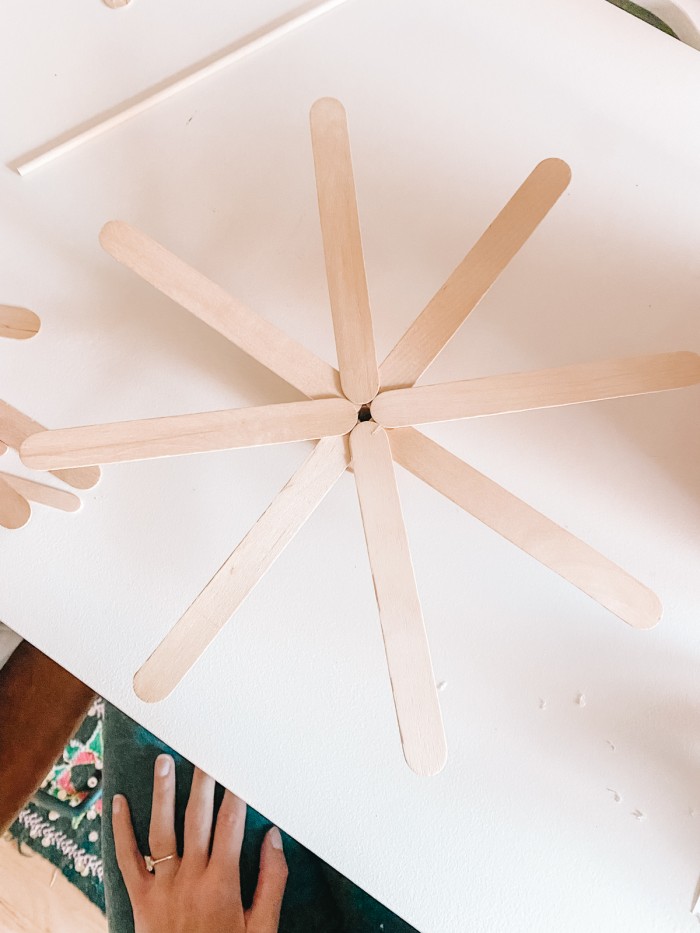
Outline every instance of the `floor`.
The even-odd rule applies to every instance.
[[[18,853],[16,845],[5,839],[0,839],[0,933],[74,933],[79,930],[83,933],[106,933],[107,925],[102,913],[91,903],[59,873],[55,873],[53,866],[39,855],[30,854],[26,857]]]

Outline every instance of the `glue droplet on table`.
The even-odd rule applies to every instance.
[[[575,703],[581,707],[585,707],[587,702],[585,694],[581,693],[577,693]]]
[[[616,746],[609,740],[606,740],[606,741],[610,748],[613,752],[616,750]]]
[[[637,809],[633,811],[632,812],[631,816],[632,815],[639,821],[643,821],[646,819],[646,815],[642,812]]]
[[[539,709],[542,710],[546,710],[547,708],[547,702],[544,698],[540,698],[539,703]]]
[[[618,803],[621,802],[621,796],[618,792],[613,789],[608,787],[607,790],[612,794],[614,802]]]
[[[445,681],[440,681],[437,685],[437,690],[441,692],[444,691],[447,686],[447,682]]]

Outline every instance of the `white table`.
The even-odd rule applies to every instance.
[[[650,634],[633,630],[402,471],[399,480],[446,722],[451,759],[440,777],[419,780],[402,762],[353,480],[343,479],[182,686],[162,704],[145,706],[131,692],[132,675],[308,452],[305,444],[108,467],[76,516],[38,508],[26,529],[1,535],[0,618],[426,933],[695,931],[689,908],[700,865],[700,645],[697,569],[700,552],[700,391],[691,391],[434,427],[428,433],[651,585],[665,602],[665,620]],[[294,399],[296,393],[101,253],[96,236],[105,220],[122,217],[140,227],[331,361],[334,355],[315,199],[307,113],[315,97],[337,95],[348,107],[378,352],[383,356],[537,161],[552,154],[569,160],[575,174],[569,191],[425,377],[433,381],[673,349],[700,349],[700,196],[700,56],[598,0],[439,1],[353,0],[329,17],[25,179],[0,171],[1,301],[36,309],[45,325],[37,340],[0,345],[1,396],[52,427]],[[286,2],[175,4],[170,0],[139,0],[117,12],[93,0],[68,4],[28,0],[2,11],[3,163],[216,49],[293,5]]]

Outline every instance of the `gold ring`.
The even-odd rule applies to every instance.
[[[163,862],[174,859],[177,855],[174,853],[160,858],[154,859],[149,855],[145,855],[144,859],[147,871],[154,872],[156,865]]]

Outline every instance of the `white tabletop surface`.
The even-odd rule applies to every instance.
[[[690,905],[700,868],[700,638],[697,569],[700,552],[700,389],[676,393],[433,427],[427,432],[655,588],[666,608],[663,622],[652,632],[635,631],[401,470],[398,477],[444,712],[451,757],[442,775],[420,780],[403,764],[352,477],[343,478],[196,668],[166,702],[148,707],[132,694],[132,675],[306,455],[309,444],[111,466],[75,516],[37,507],[29,525],[0,539],[0,617],[425,933],[695,931]],[[0,345],[1,396],[52,427],[295,399],[295,392],[105,255],[96,240],[103,222],[118,217],[138,225],[324,357],[335,360],[315,199],[307,110],[317,96],[337,95],[348,108],[377,345],[382,358],[533,166],[547,155],[564,157],[574,169],[570,189],[422,381],[435,381],[665,350],[700,349],[700,55],[598,0],[432,0],[352,0],[332,14],[29,177],[0,170],[1,302],[30,306],[44,318],[37,339]],[[290,2],[211,0],[205,5],[142,0],[115,12],[96,1],[25,0],[3,5],[0,68],[3,164],[291,8]]]

